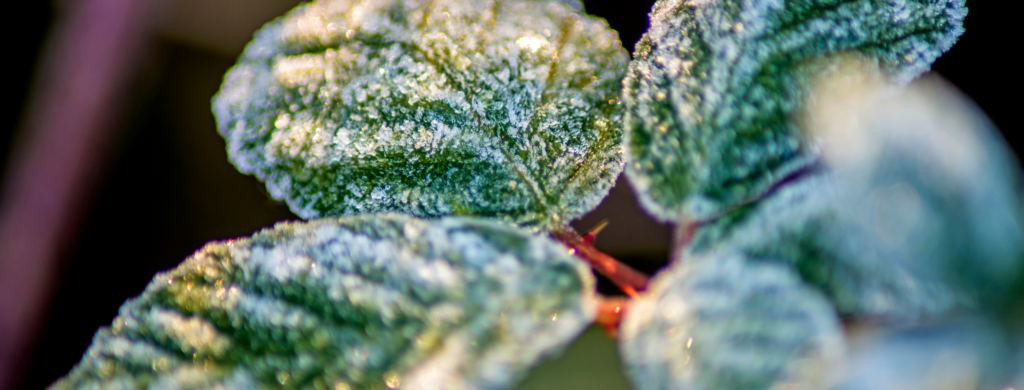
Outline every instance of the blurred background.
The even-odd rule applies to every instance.
[[[0,340],[0,355],[9,350],[8,358],[0,357],[0,369],[14,373],[6,382],[11,389],[40,389],[67,373],[80,358],[98,327],[109,325],[124,300],[140,293],[156,272],[173,267],[206,242],[249,235],[276,222],[296,218],[283,204],[271,200],[260,182],[238,173],[229,163],[210,110],[210,97],[218,90],[222,77],[259,26],[300,3],[294,0],[81,0],[15,2],[3,30],[8,52],[0,112],[0,175],[7,222],[24,220],[57,231],[48,243],[34,274],[22,277],[9,266],[34,257],[8,249],[0,263],[0,291],[31,291],[25,296],[0,295],[0,310],[21,307],[29,326],[18,340]],[[1006,2],[970,0],[965,33],[957,45],[936,63],[933,69],[974,99],[997,125],[1019,156],[1021,147],[1011,115],[1019,110],[1020,65],[1011,61],[1021,36]],[[666,264],[671,230],[652,221],[637,207],[631,187],[621,178],[610,196],[596,211],[576,222],[577,230],[586,230],[605,219],[611,222],[595,243],[600,249],[649,274]],[[614,342],[592,328],[560,358],[540,365],[520,388],[543,389],[569,388],[628,389],[617,365]],[[647,16],[652,0],[624,1],[584,1],[587,12],[607,19],[629,51],[647,28]],[[46,214],[11,217],[12,199],[62,199],[45,185],[47,160],[78,168],[64,178],[78,184],[64,187],[67,206]],[[77,72],[86,90],[96,93],[60,100],[67,85],[62,75]],[[57,130],[83,125],[88,137],[68,139]],[[15,188],[41,180],[41,192],[18,196]],[[90,106],[81,102],[94,102],[101,112],[94,117],[73,109]],[[6,249],[36,244],[26,240],[2,243]],[[81,121],[66,123],[49,119],[66,114]],[[111,47],[92,47],[103,37],[113,38]],[[601,292],[618,295],[614,287],[602,280]],[[35,286],[27,290],[8,288],[20,281]],[[56,140],[36,135],[54,128]],[[13,326],[0,322],[0,339]],[[89,30],[90,21],[107,29]],[[46,146],[64,141],[64,148]],[[59,54],[72,51],[83,57]],[[26,169],[34,163],[42,170]],[[33,231],[26,225],[23,236]]]

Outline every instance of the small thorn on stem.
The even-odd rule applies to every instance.
[[[608,278],[629,296],[636,297],[639,292],[645,291],[649,277],[624,264],[597,249],[583,237],[579,236],[572,228],[567,226],[551,232],[554,237],[573,250],[576,256],[590,265],[594,270]]]
[[[595,323],[602,327],[609,336],[613,339],[617,337],[619,325],[621,324],[621,320],[626,310],[628,301],[621,298],[609,298],[605,297],[599,303]]]
[[[608,224],[608,220],[603,220],[594,227],[589,231],[582,236],[582,238],[585,242],[592,245],[597,236]]]

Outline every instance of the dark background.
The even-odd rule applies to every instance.
[[[156,272],[173,267],[207,241],[244,236],[280,220],[297,219],[285,206],[270,199],[259,182],[234,170],[228,162],[209,107],[209,99],[217,91],[222,77],[256,28],[298,3],[294,0],[168,0],[161,8],[156,33],[130,91],[128,109],[123,112],[88,211],[73,242],[65,250],[54,278],[49,307],[30,358],[23,361],[21,389],[41,389],[69,371],[85,350],[98,327],[108,325],[126,298],[139,294]],[[999,127],[1019,156],[1021,146],[1012,116],[1020,102],[1020,65],[1011,61],[1022,38],[1007,2],[972,0],[965,33],[956,46],[935,64],[934,69],[971,97]],[[11,148],[21,136],[15,132],[22,118],[41,50],[61,8],[58,2],[30,1],[7,5],[12,20],[4,24],[6,77],[1,77],[0,136],[0,172],[6,172]],[[610,198],[597,210],[575,224],[583,230],[606,218],[612,222],[596,243],[598,247],[644,271],[653,272],[665,263],[669,239],[669,228],[655,224],[640,211],[629,186],[621,180]],[[613,343],[592,329],[560,359],[540,366],[520,388],[622,388],[626,386],[616,367]],[[586,1],[587,12],[607,19],[629,51],[647,27],[647,13],[652,2]],[[602,282],[602,291],[614,294],[614,288]]]

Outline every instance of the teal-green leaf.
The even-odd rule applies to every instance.
[[[1024,194],[1020,162],[992,123],[968,98],[938,76],[930,76],[894,92],[865,77],[840,78],[827,87],[812,116],[816,137],[821,139],[826,164],[833,168],[842,199],[841,204],[854,218],[849,220],[868,233],[873,247],[885,255],[889,262],[901,263],[916,273],[939,279],[968,295],[980,308],[998,316],[1018,305],[1024,266]]]
[[[825,297],[802,281],[788,266],[769,259],[750,258],[738,253],[720,252],[674,265],[655,279],[647,292],[627,307],[620,330],[620,345],[623,362],[632,381],[638,390],[763,390],[778,388],[817,389],[826,388],[833,368],[840,364],[844,351],[842,330],[835,313]]]
[[[476,219],[452,218],[430,221],[395,214],[283,223],[247,238],[209,244],[175,269],[156,276],[142,295],[125,303],[111,327],[100,329],[82,360],[67,377],[54,384],[55,389],[104,388],[343,389],[502,389],[513,383],[543,356],[556,352],[591,324],[595,308],[592,273],[559,244],[502,223]]]
[[[607,193],[622,168],[619,90],[628,59],[614,31],[602,20],[582,14],[578,1],[482,0],[320,0],[299,7],[260,30],[226,78],[212,105],[233,164],[265,181],[272,196],[286,201],[300,217],[311,218],[395,210],[419,216],[470,215],[494,217],[542,228],[572,219],[594,208]]]
[[[963,0],[659,0],[651,11],[651,27],[636,47],[624,84],[627,172],[645,209],[660,220],[707,219],[755,197],[816,161],[819,155],[813,141],[804,137],[794,116],[800,114],[809,88],[808,78],[828,68],[834,55],[857,56],[878,64],[892,82],[905,83],[927,70],[932,62],[958,39],[966,12]]]
[[[863,336],[855,352],[850,355],[842,380],[831,390],[920,390],[940,388],[952,385],[956,388],[995,389],[1019,388],[1021,381],[1011,379],[1014,369],[1021,363],[1018,351],[1020,340],[1006,334],[1006,327],[995,324],[984,318],[966,316],[955,320],[907,328],[878,330]]]
[[[739,208],[703,225],[686,251],[694,256],[726,248],[755,256],[777,258],[795,266],[805,280],[821,288],[844,315],[909,322],[926,317],[940,317],[958,309],[979,309],[999,318],[1019,301],[1020,278],[1024,273],[1024,216],[1020,164],[983,113],[952,87],[937,77],[925,77],[903,88],[890,87],[862,63],[840,65],[843,70],[815,90],[819,98],[805,122],[811,125],[822,149],[822,169],[787,182],[765,198]]]
[[[805,178],[782,188],[760,202],[729,213],[714,222],[702,227],[685,253],[691,257],[701,257],[713,252],[728,249],[759,258],[769,258],[789,264],[808,283],[822,290],[839,312],[848,316],[899,323],[911,323],[924,318],[939,316],[958,308],[971,307],[974,300],[954,289],[940,277],[911,266],[907,258],[893,255],[883,247],[869,226],[864,226],[858,213],[863,212],[855,198],[842,196],[835,175],[822,174]]]

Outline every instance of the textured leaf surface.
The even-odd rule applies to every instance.
[[[942,52],[949,49],[961,33],[966,10],[962,0],[660,0],[651,12],[651,28],[638,44],[624,82],[627,171],[646,210],[662,220],[705,219],[751,199],[814,162],[818,152],[813,142],[803,136],[794,118],[807,98],[809,76],[829,69],[828,57],[838,53],[863,57],[881,66],[890,80],[903,84],[926,70]]]
[[[382,0],[322,0],[301,6],[258,32],[214,99],[214,110],[233,162],[241,170],[265,181],[273,197],[285,200],[302,218],[384,211],[401,211],[420,216],[465,215],[496,216],[522,224],[545,226],[554,221],[565,222],[596,207],[622,169],[620,110],[617,98],[628,57],[605,22],[579,13],[579,2],[454,0],[414,1]]]
[[[245,239],[209,244],[173,271],[157,275],[142,295],[125,303],[111,327],[100,330],[77,368],[53,387],[59,389],[95,388],[348,389],[499,389],[511,384],[542,356],[568,343],[591,322],[594,310],[593,283],[590,271],[558,244],[494,222],[466,219],[420,220],[404,216],[390,215],[284,223]]]
[[[678,264],[655,279],[647,292],[628,307],[620,330],[622,359],[633,382],[639,390],[757,390],[775,388],[817,389],[826,387],[830,368],[842,356],[844,347],[838,320],[825,297],[802,281],[788,266],[769,260],[747,258],[741,254],[716,253],[691,262]]]

